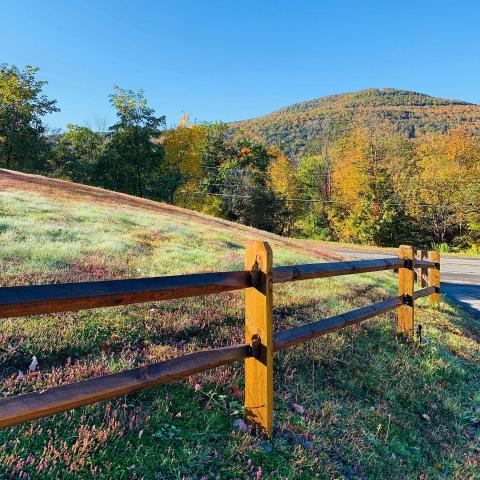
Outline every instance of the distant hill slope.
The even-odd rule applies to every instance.
[[[341,255],[337,254],[317,245],[310,245],[303,241],[281,237],[272,233],[179,207],[104,189],[56,179],[4,169],[0,169],[0,192],[7,191],[14,191],[21,195],[35,194],[50,200],[68,202],[73,205],[79,204],[120,209],[126,214],[134,212],[156,215],[159,222],[172,222],[190,227],[196,226],[234,238],[244,246],[249,239],[259,239],[269,241],[272,245],[301,254],[308,255],[323,259],[338,260],[342,259]]]
[[[271,146],[280,146],[289,155],[298,156],[311,147],[323,136],[335,137],[346,131],[351,125],[359,125],[374,128],[385,128],[409,137],[416,137],[428,132],[443,132],[452,127],[464,125],[480,133],[480,106],[462,101],[438,98],[415,92],[395,89],[368,89],[357,92],[334,95],[299,103],[285,107],[262,117],[231,123],[232,127],[236,133],[240,132],[263,139]]]

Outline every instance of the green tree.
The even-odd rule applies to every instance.
[[[154,110],[147,105],[143,90],[136,92],[115,87],[115,91],[110,97],[110,102],[116,111],[118,122],[110,128],[111,137],[99,161],[97,170],[98,178],[102,185],[108,188],[143,197],[155,198],[160,199],[164,197],[160,183],[162,171],[163,148],[158,139],[161,132],[161,128],[165,126],[165,116],[156,117]]]
[[[258,228],[273,231],[279,230],[275,215],[278,208],[277,198],[268,181],[268,168],[276,153],[266,147],[262,143],[245,138],[229,142],[226,151],[226,157],[219,166],[217,178],[218,194],[222,201],[222,206],[227,218]]]
[[[297,228],[300,234],[310,237],[314,237],[326,239],[330,238],[327,203],[330,199],[331,187],[330,176],[331,178],[330,164],[323,155],[309,155],[299,159],[297,171],[296,173],[300,187],[302,197],[305,201],[304,208],[300,217],[297,222]]]
[[[93,131],[89,128],[71,124],[68,124],[66,133],[61,136],[53,147],[52,156],[50,163],[51,174],[56,177],[68,179],[76,182],[89,184],[94,182],[94,174],[99,158],[102,153],[105,143],[105,139],[103,134]]]
[[[224,191],[223,203],[227,208],[228,218],[246,225],[269,231],[275,231],[281,234],[279,226],[276,221],[276,213],[279,207],[277,199],[274,192],[267,186],[264,172],[251,167],[245,167],[241,173],[239,174],[232,171],[226,172],[225,180],[231,184],[231,189],[225,188]]]
[[[45,137],[45,128],[41,118],[50,113],[59,111],[55,100],[49,99],[42,91],[48,82],[35,79],[39,69],[28,65],[23,71],[12,65],[0,64],[0,167],[31,172],[45,172],[48,143]]]

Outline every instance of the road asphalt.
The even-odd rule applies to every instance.
[[[476,257],[461,257],[441,255],[441,291],[447,298],[455,303],[476,318],[480,319],[480,258]],[[342,249],[336,249],[329,247],[329,249],[348,258],[357,259],[388,258],[394,256],[380,253],[341,248]]]

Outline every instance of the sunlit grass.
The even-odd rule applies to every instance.
[[[480,357],[478,324],[446,303],[433,309],[424,298],[417,302],[417,321],[422,323],[426,342],[417,347],[397,340],[395,333],[395,315],[391,313],[277,354],[275,361],[275,434],[268,440],[232,431],[232,419],[241,416],[243,373],[240,364],[223,367],[180,382],[0,431],[0,476],[7,478],[98,478],[110,479],[231,478],[352,478],[476,478],[479,466]],[[206,271],[243,269],[247,233],[122,206],[95,205],[25,192],[0,192],[0,284],[9,285],[122,278]],[[75,381],[181,355],[187,352],[243,341],[243,292],[165,302],[5,320],[0,324],[2,377],[2,395],[10,395]],[[279,330],[337,314],[396,294],[397,278],[388,273],[298,282],[274,286],[274,328]],[[275,265],[318,261],[273,242]],[[18,370],[26,373],[33,354],[39,359],[41,376],[19,377]],[[304,416],[291,411],[292,402],[306,407]]]

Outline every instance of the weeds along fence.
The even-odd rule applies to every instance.
[[[432,304],[440,300],[440,256],[438,252],[421,252],[419,260],[412,246],[400,246],[398,257],[393,258],[283,266],[272,268],[272,251],[267,242],[251,241],[247,244],[245,271],[236,271],[134,279],[0,288],[0,318],[16,317],[174,299],[245,289],[245,343],[207,350],[117,373],[51,388],[44,391],[19,395],[0,400],[0,428],[40,418],[81,406],[116,397],[190,376],[196,373],[241,360],[245,360],[245,409],[247,421],[260,432],[271,434],[273,414],[273,354],[309,340],[358,323],[394,309],[398,311],[397,332],[410,338],[415,339],[414,300],[429,296]],[[398,295],[387,300],[297,327],[273,333],[272,310],[273,284],[383,270],[398,270]],[[414,286],[417,278],[422,288],[415,292]]]

